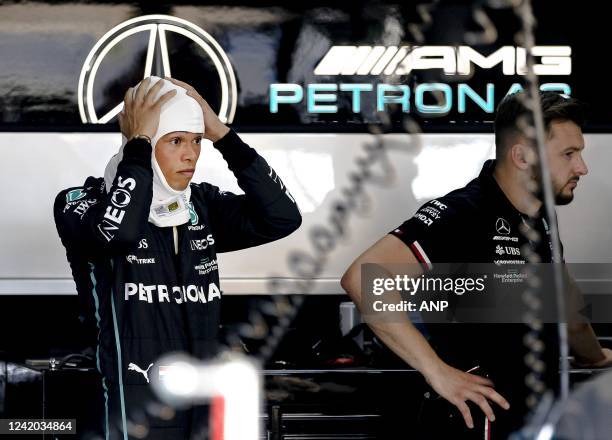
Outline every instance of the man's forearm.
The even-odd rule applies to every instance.
[[[429,343],[410,321],[406,318],[405,322],[377,324],[371,323],[369,326],[385,345],[408,364],[417,370],[427,378],[433,373],[433,370],[437,368],[442,362]]]
[[[378,312],[375,319],[368,320],[366,316],[365,320],[374,333],[379,337],[384,344],[408,364],[417,370],[427,378],[442,362],[429,343],[403,312]],[[361,298],[361,280],[354,273],[347,277],[343,278],[342,286],[361,312],[365,315]],[[402,297],[397,293],[387,293],[386,298],[391,299],[390,304],[394,301],[399,303]]]
[[[566,286],[567,302],[568,336],[570,347],[578,362],[584,364],[593,364],[606,358],[590,324],[580,312],[585,306],[584,297],[574,278],[570,274],[566,265],[564,268],[564,281]]]

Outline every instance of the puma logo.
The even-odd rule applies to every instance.
[[[141,369],[139,366],[131,362],[128,366],[128,370],[135,371],[142,374],[145,378],[148,384],[149,383],[148,370],[153,366],[153,362],[148,366],[146,370]]]

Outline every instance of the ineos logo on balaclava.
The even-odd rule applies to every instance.
[[[141,33],[149,33],[143,79],[153,74],[153,63],[156,51],[161,59],[161,72],[154,72],[159,76],[172,77],[172,62],[168,49],[166,33],[173,33],[189,39],[202,50],[214,67],[219,79],[221,100],[218,117],[225,123],[232,123],[237,105],[237,88],[235,75],[228,57],[222,48],[212,36],[196,25],[186,20],[166,15],[148,15],[131,19],[116,26],[105,34],[95,45],[88,55],[81,71],[78,87],[78,100],[80,115],[83,123],[107,123],[120,113],[123,107],[123,102],[117,102],[111,110],[100,116],[97,114],[95,100],[96,94],[95,82],[98,71],[111,49],[123,44],[122,53],[135,55],[134,46],[130,44],[129,38]],[[117,77],[121,77],[121,72],[117,72]]]

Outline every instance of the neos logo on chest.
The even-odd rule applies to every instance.
[[[202,239],[190,240],[190,242],[191,250],[195,250],[200,251],[207,249],[210,246],[215,244],[215,241],[211,233],[206,238]]]

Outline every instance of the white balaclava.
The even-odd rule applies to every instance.
[[[196,100],[188,95],[185,89],[158,77],[150,76],[149,88],[161,80],[164,84],[159,91],[155,99],[172,90],[176,90],[177,94],[164,104],[161,109],[159,125],[157,131],[151,140],[153,148],[151,159],[153,174],[153,196],[148,221],[160,227],[177,226],[188,222],[190,218],[189,207],[191,191],[189,184],[184,191],[175,190],[169,186],[155,158],[155,148],[159,139],[170,132],[181,131],[196,133],[204,133],[204,122],[202,110]],[[123,150],[127,140],[122,134],[122,144],[117,154],[112,157],[106,167],[104,176],[107,191],[109,193],[116,174],[118,165],[123,157]],[[142,81],[133,89],[134,95],[142,83]]]

